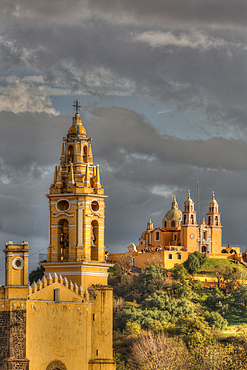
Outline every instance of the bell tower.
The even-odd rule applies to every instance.
[[[188,190],[188,197],[186,201],[184,203],[184,210],[182,214],[181,240],[181,244],[185,246],[186,247],[188,252],[193,252],[197,250],[197,229],[196,212],[194,209],[194,203],[190,196],[190,190]]]
[[[219,205],[215,198],[214,191],[213,191],[212,195],[212,199],[209,204],[209,210],[207,214],[207,225],[211,228],[212,252],[210,253],[221,253],[222,245],[222,227],[220,218],[221,214],[219,212]]]
[[[50,187],[50,191],[46,196],[49,202],[50,224],[50,232],[47,263],[42,264],[45,268],[47,275],[50,271],[67,277],[82,286],[96,284],[107,284],[107,270],[110,265],[106,266],[105,259],[104,234],[105,212],[105,200],[107,197],[101,184],[99,166],[94,166],[92,150],[90,143],[92,138],[88,137],[85,129],[82,124],[82,119],[79,114],[79,104],[77,100],[74,106],[76,111],[70,128],[69,128],[67,136],[63,138],[61,156],[59,165],[55,167],[54,180]]]

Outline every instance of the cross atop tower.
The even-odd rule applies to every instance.
[[[74,103],[73,107],[75,107],[76,113],[76,114],[80,114],[79,113],[81,106],[79,101],[77,99]]]

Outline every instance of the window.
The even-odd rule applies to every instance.
[[[165,221],[164,226],[166,229],[167,227],[167,221]]]
[[[174,234],[174,241],[178,240],[177,239],[177,234]]]
[[[177,260],[182,260],[182,256],[179,252],[177,255]]]
[[[218,226],[218,216],[215,216],[215,225]]]
[[[160,240],[160,233],[158,232],[156,232],[156,240]]]
[[[211,222],[211,216],[209,216],[208,219],[208,223],[210,226]]]
[[[132,266],[135,266],[135,257],[133,257],[132,260]]]
[[[184,224],[186,224],[186,215],[184,215]]]
[[[192,214],[190,217],[191,224],[194,224],[194,218]]]
[[[53,300],[56,302],[60,302],[60,289],[58,288],[54,288],[53,293]]]
[[[207,238],[207,234],[205,230],[203,233],[203,239],[206,240]]]
[[[175,227],[175,221],[172,221],[171,223],[171,227]]]
[[[173,260],[173,256],[170,252],[170,254],[168,254],[168,260]]]

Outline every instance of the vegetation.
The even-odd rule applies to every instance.
[[[216,260],[211,261],[196,251],[184,264],[177,265],[169,272],[165,270],[163,266],[147,266],[138,277],[130,276],[123,267],[116,265],[110,269],[109,284],[114,288],[114,341],[115,357],[118,370],[125,369],[177,369],[181,368],[194,370],[215,369],[247,369],[247,285],[243,284],[246,277],[245,267],[232,263],[227,260]],[[195,280],[195,275],[206,271],[210,277],[215,277],[217,288],[205,288],[199,281]],[[236,325],[234,332],[230,325]]]
[[[39,266],[35,269],[37,270],[32,270],[29,274],[29,280],[30,286],[33,282],[37,282],[40,278],[41,280],[44,275],[45,268],[43,266]]]

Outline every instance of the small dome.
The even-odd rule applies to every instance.
[[[188,203],[194,203],[190,196],[190,190],[188,190],[188,197],[186,201],[185,200],[186,205]]]
[[[142,233],[140,237],[140,238],[145,240],[146,238],[146,234],[150,232],[152,230],[146,230],[143,232]]]
[[[86,131],[84,127],[80,124],[79,125],[75,124],[74,124],[69,128],[68,133],[69,137],[71,135],[78,135],[76,134],[82,135],[86,135]]]
[[[214,195],[214,191],[212,192],[213,196],[212,194],[212,199],[209,204],[210,206],[210,204],[214,204],[218,205],[217,201],[216,200]]]

